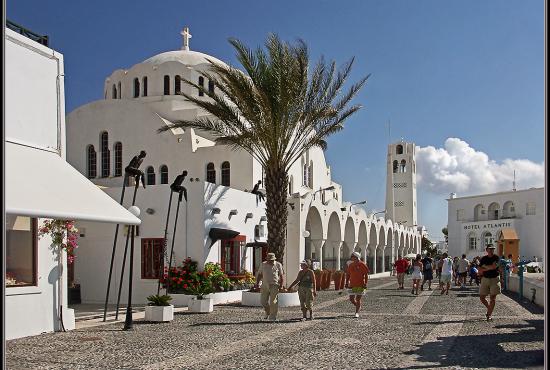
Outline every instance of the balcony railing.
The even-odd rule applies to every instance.
[[[6,20],[6,27],[41,44],[45,46],[48,46],[49,42],[49,40],[48,36],[44,35],[40,35],[33,32],[15,23],[8,20]]]

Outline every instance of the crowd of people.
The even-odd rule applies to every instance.
[[[501,281],[505,282],[508,275],[515,267],[512,261],[512,255],[499,258],[495,253],[495,247],[490,243],[486,247],[486,256],[477,256],[470,261],[464,253],[461,257],[452,257],[445,253],[431,257],[429,253],[424,256],[417,254],[415,258],[410,261],[403,257],[399,257],[392,266],[392,274],[397,274],[398,289],[405,289],[405,275],[410,274],[412,282],[411,294],[416,295],[426,287],[431,291],[434,278],[438,281],[436,289],[440,290],[440,295],[448,295],[452,284],[463,289],[474,284],[479,287],[480,300],[487,309],[486,315],[487,321],[492,320],[492,314],[496,301],[496,297],[501,291]],[[261,288],[261,301],[265,311],[265,318],[276,322],[278,308],[277,299],[279,292],[284,290],[284,273],[282,264],[276,260],[275,254],[268,253],[257,274],[257,282],[263,281]],[[368,282],[369,268],[362,260],[359,252],[353,252],[347,264],[346,271],[345,287],[348,291],[350,301],[355,309],[355,317],[358,318],[362,303],[362,298],[366,291]],[[313,320],[313,314],[312,304],[316,294],[316,279],[309,260],[305,260],[300,263],[301,268],[295,280],[290,284],[289,289],[297,285],[302,314],[302,320]]]

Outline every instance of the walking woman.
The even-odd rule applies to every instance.
[[[297,284],[298,286],[298,292],[302,314],[303,314],[302,321],[305,321],[307,318],[306,312],[309,311],[309,320],[313,320],[312,307],[313,300],[316,295],[315,286],[316,281],[314,272],[310,268],[310,262],[305,260],[300,263],[301,270],[300,270],[296,279],[288,288],[289,290]]]
[[[415,259],[412,265],[413,269],[412,273],[413,285],[411,293],[414,294],[418,295],[420,284],[422,280],[423,275],[422,277],[423,264],[421,261],[421,255],[417,254]]]

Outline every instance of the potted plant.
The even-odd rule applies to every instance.
[[[188,306],[191,312],[206,313],[213,311],[213,299],[204,297],[214,291],[212,284],[210,280],[200,280],[195,284],[188,289],[190,293],[195,296],[191,299]]]
[[[316,285],[315,287],[316,291],[322,290],[321,289],[321,281],[322,271],[318,269],[319,270],[314,270],[315,277],[316,281]]]
[[[157,322],[161,322],[172,321],[174,316],[174,306],[170,304],[170,300],[173,298],[168,295],[152,295],[147,297],[147,299],[149,302],[145,309],[145,320],[150,321]]]
[[[342,283],[342,279],[343,271],[339,270],[338,270],[334,272],[333,276],[334,280],[335,290],[341,290],[343,287]]]

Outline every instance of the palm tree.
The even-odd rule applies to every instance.
[[[207,79],[214,82],[217,92],[213,91],[186,79],[181,79],[212,99],[204,99],[181,92],[186,99],[210,114],[190,120],[177,121],[172,125],[159,128],[158,133],[177,127],[199,129],[213,134],[218,142],[247,152],[262,165],[265,172],[266,208],[268,224],[268,248],[281,262],[284,254],[288,210],[287,201],[288,172],[293,164],[304,152],[313,147],[326,149],[328,136],[343,129],[343,122],[360,109],[360,105],[347,106],[350,101],[362,87],[369,76],[363,78],[343,94],[343,85],[351,70],[354,58],[337,70],[334,62],[327,64],[322,57],[310,74],[308,48],[301,39],[294,45],[282,41],[275,35],[269,35],[265,43],[266,51],[261,48],[253,51],[236,39],[228,40],[236,51],[238,60],[243,66],[245,73],[238,69],[210,61],[209,71],[200,73]]]

